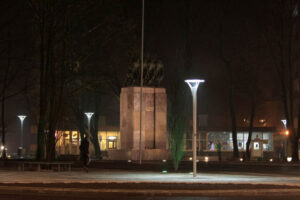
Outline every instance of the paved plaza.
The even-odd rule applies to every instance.
[[[234,172],[209,172],[203,173],[199,172],[196,178],[193,178],[191,173],[166,173],[141,171],[109,170],[104,170],[92,169],[87,173],[78,169],[74,171],[68,172],[60,172],[44,171],[40,172],[32,171],[14,171],[0,170],[0,177],[1,183],[76,183],[90,183],[95,182],[99,183],[120,182],[154,182],[159,183],[163,182],[170,183],[222,183],[232,183],[237,184],[241,183],[260,184],[285,185],[291,185],[300,186],[300,175],[296,174],[282,174],[276,173],[272,174],[260,173]]]
[[[288,196],[295,200],[300,194],[300,177],[298,172],[285,174],[283,173],[260,173],[238,172],[225,172],[219,171],[198,173],[197,177],[193,178],[191,173],[167,173],[146,171],[108,170],[92,169],[87,173],[79,169],[76,169],[70,172],[64,171],[65,172],[45,171],[40,172],[34,171],[24,171],[0,170],[0,194],[4,197],[15,199],[32,199],[37,196],[47,196],[47,199],[66,199],[75,197],[81,199],[117,199],[125,196],[125,199],[157,199],[161,196],[171,199],[179,196],[186,197],[183,199],[197,199],[191,197],[202,197],[198,199],[208,199],[224,197],[243,197],[243,199],[264,199],[268,198],[277,199],[283,199]]]

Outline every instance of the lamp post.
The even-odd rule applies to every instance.
[[[90,133],[90,123],[91,117],[92,117],[94,113],[92,112],[86,112],[85,115],[87,116],[88,122],[88,130]]]
[[[22,159],[23,142],[23,125],[24,119],[28,116],[22,115],[18,115],[19,120],[20,118],[21,126],[21,143],[19,149],[19,155]]]
[[[285,152],[284,159],[288,158],[287,157],[287,152],[288,138],[289,132],[287,128],[287,120],[286,119],[282,119],[281,122],[283,123],[284,127],[285,128],[284,133],[286,137],[285,138]]]
[[[197,91],[199,84],[205,82],[205,80],[195,79],[187,79],[189,80],[185,80],[185,81],[189,86],[191,90],[193,98],[193,136],[192,140],[193,156],[193,177],[196,177],[197,171],[197,167],[196,163],[197,155],[196,149],[197,145],[196,146],[197,132]]]
[[[140,85],[140,126],[139,143],[139,163],[141,166],[142,162],[142,112],[143,104],[142,106],[143,100],[143,77],[144,59],[144,12],[145,4],[144,0],[142,0],[142,15],[141,40],[141,64]]]

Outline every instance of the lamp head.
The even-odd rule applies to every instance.
[[[18,118],[22,121],[28,116],[25,115],[18,115]]]
[[[197,90],[198,87],[200,83],[206,82],[204,81],[206,80],[198,79],[188,79],[184,81],[189,85],[189,86],[191,90]]]
[[[281,121],[286,129],[287,126],[287,120],[286,119],[282,119]]]
[[[92,117],[94,113],[92,112],[86,112],[85,115],[89,118],[91,118]]]

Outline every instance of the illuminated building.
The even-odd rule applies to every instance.
[[[60,155],[79,155],[80,151],[79,150],[80,142],[81,140],[79,132],[76,130],[60,130],[56,132],[56,152]],[[98,137],[100,148],[101,151],[114,150],[120,149],[120,131],[115,127],[106,127],[98,131]],[[90,153],[93,154],[94,152],[94,148],[92,142],[90,142]]]

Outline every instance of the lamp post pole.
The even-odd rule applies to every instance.
[[[94,113],[92,112],[86,112],[85,115],[87,116],[88,122],[88,130],[90,134],[90,123],[91,117],[92,117]]]
[[[142,164],[142,113],[143,93],[143,73],[144,59],[143,61],[144,53],[144,10],[145,4],[144,0],[142,0],[142,22],[141,39],[141,78],[140,76],[141,81],[140,86],[140,126],[139,149],[139,164]]]
[[[24,119],[27,117],[24,115],[19,115],[18,118],[20,119],[21,125],[21,138],[20,142],[21,140],[19,150],[20,151],[20,155],[18,155],[22,158],[23,143],[23,125]]]
[[[285,130],[284,129],[285,139],[285,145],[284,145],[285,147],[284,152],[285,150],[284,154],[285,153],[284,157],[285,161],[287,157],[287,151],[288,139],[289,131],[287,129],[287,120],[286,119],[282,119],[281,122],[283,123]]]
[[[196,79],[188,79],[190,80],[185,80],[185,81],[189,86],[191,90],[193,99],[193,135],[192,139],[193,157],[193,177],[196,177],[197,175],[197,150],[196,152],[197,144],[197,91],[198,87],[201,82],[205,82],[204,80]]]

